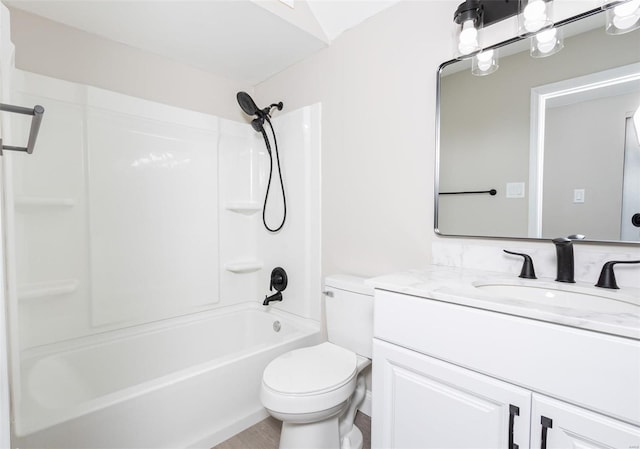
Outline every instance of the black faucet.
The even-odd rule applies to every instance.
[[[270,296],[266,296],[263,302],[264,307],[265,306],[269,305],[270,302],[282,301],[283,297],[281,292],[277,291],[276,293]]]
[[[283,296],[281,292],[286,289],[288,282],[288,277],[286,272],[282,267],[277,267],[272,270],[270,278],[270,285],[269,290],[271,291],[276,290],[276,293],[270,296],[265,296],[263,303],[264,306],[268,306],[270,302],[275,302],[283,300]]]
[[[559,282],[571,283],[575,283],[574,276],[574,257],[572,239],[562,237],[551,240],[556,245],[557,263],[557,275],[555,280]]]
[[[609,261],[604,264],[601,271],[597,284],[595,284],[596,287],[612,289],[619,289],[615,277],[614,268],[613,270],[615,264],[639,264],[640,260],[632,260],[630,261]]]

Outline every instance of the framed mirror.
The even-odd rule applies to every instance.
[[[564,49],[546,58],[531,58],[529,38],[511,40],[494,47],[499,55],[499,69],[487,76],[474,76],[471,72],[471,59],[448,61],[440,66],[438,81],[438,108],[435,231],[441,235],[489,237],[547,239],[581,233],[590,241],[640,243],[640,30],[614,36],[605,33],[605,14],[597,9],[563,22],[559,27],[564,36]]]

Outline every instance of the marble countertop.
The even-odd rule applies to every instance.
[[[425,269],[408,271],[371,278],[366,282],[374,288],[421,297],[518,316],[640,340],[640,288],[622,288],[618,290],[603,289],[584,283],[566,284],[543,278],[535,280],[520,279],[514,274],[473,270],[442,266],[431,266]],[[496,294],[477,287],[492,285],[519,287],[523,286],[546,290],[540,293],[547,295],[542,302],[531,299],[519,299],[507,294]],[[554,301],[553,296],[559,292],[579,293],[588,296],[576,299]]]

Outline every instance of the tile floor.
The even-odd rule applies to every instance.
[[[244,431],[225,441],[212,449],[278,449],[281,422],[271,417],[269,417]],[[364,440],[363,449],[371,449],[371,444],[370,438],[371,430],[371,421],[369,416],[358,412],[356,418],[356,424],[363,434]]]

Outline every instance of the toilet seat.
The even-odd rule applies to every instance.
[[[264,370],[261,394],[262,403],[265,407],[273,412],[303,414],[313,413],[334,408],[348,399],[354,391],[358,372],[359,360],[355,353],[331,343],[326,342],[319,345],[290,351],[274,359]]]
[[[353,352],[330,343],[326,342],[319,345],[293,350],[274,359],[266,368],[263,375],[263,382],[270,388],[281,393],[302,395],[313,394],[318,394],[338,388],[347,382],[357,371],[357,357]]]

